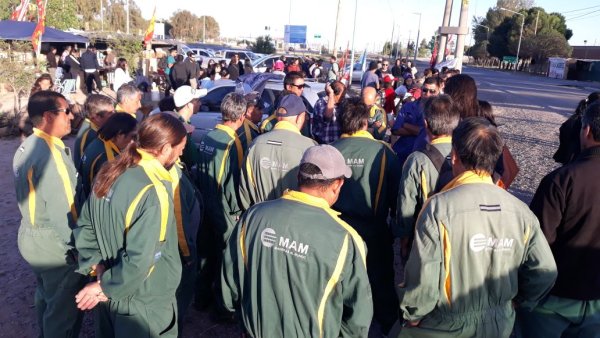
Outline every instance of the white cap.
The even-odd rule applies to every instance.
[[[194,99],[201,98],[207,95],[207,89],[194,89],[190,86],[185,85],[180,87],[175,91],[174,98],[174,102],[176,107],[181,107],[192,101]]]

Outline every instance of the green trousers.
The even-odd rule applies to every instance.
[[[173,299],[169,301],[144,298],[143,302],[132,297],[118,301],[109,300],[108,302],[100,303],[95,307],[95,325],[96,337],[109,338],[130,338],[134,337],[145,338],[151,338],[166,337],[173,338],[177,337],[178,332],[177,319],[177,306]]]
[[[198,269],[197,257],[193,257],[190,263],[186,264],[182,258],[182,264],[183,262],[181,281],[176,293],[178,312],[178,324],[179,332],[178,336],[182,338],[183,326],[183,321],[188,309],[194,298],[196,288],[196,284]],[[190,248],[190,252],[195,252],[196,248]]]
[[[517,337],[521,337],[534,338],[538,337],[549,338],[566,338],[575,337],[596,338],[600,337],[600,300],[584,301],[562,298],[553,296],[549,296],[532,311],[517,310],[517,322],[516,329]]]
[[[35,305],[40,332],[39,337],[51,338],[56,337],[79,337],[83,313],[76,308],[75,296],[84,286],[86,278],[74,271],[77,267],[74,256],[68,253],[68,249],[58,238],[53,229],[47,228],[35,229],[23,226],[19,229],[18,244],[20,253],[30,266],[35,274],[37,284],[35,292]]]

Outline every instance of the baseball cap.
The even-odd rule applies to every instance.
[[[287,117],[300,115],[302,113],[307,111],[306,107],[302,99],[294,94],[288,94],[282,98],[279,108],[276,115],[280,117]]]
[[[194,99],[203,97],[207,95],[207,89],[201,88],[203,89],[194,89],[190,86],[182,86],[178,88],[175,92],[174,97],[175,107],[181,107],[190,102]]]
[[[182,121],[181,117],[178,113],[171,111],[163,111],[165,112],[160,112],[162,113],[170,115],[176,118],[181,121],[186,130],[186,131],[188,134],[193,132],[194,130],[195,132],[195,127],[192,125],[183,121]]]
[[[350,178],[352,174],[351,168],[347,166],[344,157],[335,147],[328,145],[316,145],[318,146],[313,146],[307,149],[304,153],[300,163],[309,163],[314,165],[320,169],[321,174],[308,174],[301,171],[298,173],[302,176],[311,179],[316,179],[325,180],[334,179],[342,177]]]
[[[272,68],[276,71],[283,71],[285,66],[284,62],[280,60],[277,60],[274,65],[274,68]]]
[[[246,101],[248,106],[252,105],[259,108],[264,109],[266,108],[265,102],[262,100],[259,93],[255,91],[253,91],[243,96]]]

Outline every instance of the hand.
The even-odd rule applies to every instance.
[[[105,270],[105,268],[103,264],[92,265],[92,270],[94,271],[96,276],[98,280],[100,280]]]
[[[382,126],[382,122],[381,121],[377,121],[373,123],[373,127],[378,128],[380,128]]]
[[[330,84],[328,82],[325,88],[325,90],[328,96],[330,96],[334,95],[334,92]]]
[[[103,294],[101,286],[99,282],[91,282],[86,285],[75,297],[78,309],[85,311],[93,309],[99,302],[105,302],[109,299]]]

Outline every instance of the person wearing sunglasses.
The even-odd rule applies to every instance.
[[[70,135],[73,115],[64,96],[59,93],[51,91],[41,91],[31,95],[27,106],[29,117],[34,127],[33,132],[21,145],[14,156],[13,167],[17,200],[22,217],[18,235],[18,244],[19,252],[32,269],[36,279],[35,305],[41,337],[78,337],[83,313],[79,312],[74,301],[77,292],[85,283],[84,277],[76,272],[77,266],[77,254],[74,248],[72,229],[76,227],[78,215],[75,205],[75,192],[77,175],[70,151],[60,138]]]
[[[290,72],[285,76],[283,84],[284,89],[276,99],[274,105],[274,110],[272,114],[261,123],[260,128],[262,133],[266,132],[271,131],[277,122],[277,117],[276,112],[279,107],[282,100],[286,95],[293,94],[299,97],[302,97],[303,90],[305,86],[305,81],[302,73],[296,72]]]
[[[73,150],[73,160],[78,171],[80,170],[81,162],[81,157],[86,149],[97,137],[98,131],[113,113],[115,109],[112,99],[106,96],[99,94],[93,94],[88,96],[84,104],[84,113],[85,119],[80,128],[79,129]]]
[[[244,122],[242,126],[236,131],[242,143],[242,147],[246,153],[250,145],[256,137],[260,135],[260,129],[258,126],[262,118],[263,110],[265,103],[262,101],[258,92],[252,92],[245,95],[244,97],[246,101],[247,105]]]

